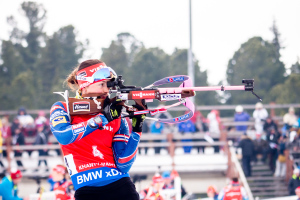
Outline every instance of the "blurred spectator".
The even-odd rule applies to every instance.
[[[269,116],[269,118],[268,116],[263,126],[263,130],[267,133],[269,132],[271,128],[275,129],[276,132],[278,132],[277,124],[275,123],[273,119]]]
[[[256,137],[254,141],[253,140],[254,146],[254,161],[257,162],[258,158],[257,159],[258,155],[262,155],[262,157],[261,161],[265,163],[266,161],[269,150],[269,145],[267,141],[261,138],[261,134],[256,134]]]
[[[293,107],[290,107],[288,113],[286,113],[283,117],[283,122],[287,130],[288,130],[297,122],[298,118],[295,114],[295,111]]]
[[[209,186],[207,189],[207,196],[212,200],[217,200],[218,198],[218,194],[216,188],[213,186]]]
[[[34,145],[47,145],[47,139],[45,133],[43,132],[44,130],[44,124],[42,123],[36,125],[37,127],[37,134],[36,139]],[[39,151],[39,157],[42,156],[44,157],[48,155],[46,147],[45,149],[41,149],[37,150]],[[47,165],[47,160],[44,158],[40,158],[38,163],[38,167],[40,166],[42,162],[44,162],[46,167]],[[34,170],[37,171],[38,171],[38,169]],[[48,172],[48,169],[47,170]]]
[[[208,124],[209,134],[216,134],[218,138],[220,136],[220,115],[218,110],[212,110],[210,111],[212,112],[208,113],[207,118]],[[214,146],[214,152],[217,153],[219,152],[219,146]],[[215,141],[219,141],[219,139],[217,138],[214,138]]]
[[[242,137],[241,141],[239,143],[238,148],[239,146],[242,150],[242,165],[244,173],[246,177],[250,177],[251,175],[251,158],[253,157],[254,153],[254,144],[252,140],[246,135],[244,134]]]
[[[296,142],[294,143],[298,142],[296,141],[299,137],[298,130],[299,132],[298,123],[298,122],[295,124],[290,128],[289,139],[290,142],[292,143]]]
[[[220,127],[220,120],[219,111],[215,110],[213,110],[207,115],[208,125],[209,133],[212,134],[212,133],[219,134],[220,134],[220,130],[219,125]]]
[[[21,127],[28,128],[33,128],[34,126],[34,120],[32,116],[28,114],[27,113],[25,108],[24,107],[20,107],[18,111],[18,115],[17,116],[19,120],[21,125],[23,126]]]
[[[72,182],[67,180],[66,178],[67,172],[66,167],[65,167],[62,165],[56,165],[52,170],[52,171],[51,175],[53,180],[55,183],[53,189],[54,193],[55,191],[56,199],[65,200],[74,199],[75,190],[73,185]]]
[[[155,121],[151,124],[150,129],[150,133],[152,134],[161,135],[163,133],[164,125],[164,124],[160,122]],[[159,154],[160,152],[161,147],[154,147],[155,153],[155,154]],[[154,142],[161,142],[161,140],[154,140]]]
[[[4,168],[4,164],[2,163],[3,157],[3,153],[2,146],[3,142],[2,133],[1,128],[2,130],[2,123],[0,119],[0,164],[1,168],[0,169],[3,168]],[[2,170],[1,171],[2,173]]]
[[[250,117],[248,113],[243,111],[243,107],[241,105],[237,105],[239,106],[236,106],[235,111],[236,112],[234,116],[234,121],[237,122],[245,122],[249,121]],[[240,125],[235,127],[237,131],[241,131],[245,132],[247,130],[248,126],[246,125]]]
[[[148,133],[150,132],[149,125],[148,126],[148,122],[146,119],[143,124],[142,130],[143,134]],[[129,126],[130,128],[130,125]],[[132,127],[131,126],[131,128],[132,128]]]
[[[11,126],[9,122],[9,117],[10,116],[6,115],[0,120],[2,124],[1,131],[2,133],[2,137],[5,139],[11,137]]]
[[[245,187],[242,187],[238,181],[238,178],[232,178],[230,185],[222,189],[218,196],[218,200],[248,200],[248,197],[244,188]]]
[[[18,148],[21,145],[25,145],[24,133],[23,135],[21,128],[16,128],[15,131],[15,135],[13,137],[12,142],[13,146],[17,148],[17,150],[15,150],[14,157],[18,159],[19,158],[22,156],[22,150]],[[19,167],[23,167],[22,161],[20,160],[16,160],[16,162]]]
[[[288,190],[290,195],[295,195],[296,193],[295,194],[296,187],[297,189],[300,185],[300,176],[299,178],[300,172],[298,168],[295,168],[293,172],[293,176],[292,177],[289,181],[288,186]]]
[[[190,133],[194,133],[196,130],[195,124],[190,120],[185,121],[180,123],[178,123],[178,131],[182,134],[189,132]]]
[[[199,110],[196,110],[192,118],[190,119],[195,126],[195,132],[208,132],[208,129],[207,120],[202,114]],[[196,147],[198,152],[204,152],[205,146],[199,146],[197,147]],[[201,142],[205,141],[205,139],[194,139],[191,141],[199,142],[197,141]]]
[[[15,117],[13,120],[11,127],[11,133],[13,137],[15,134],[15,129],[22,128],[22,125],[21,125],[18,117]]]
[[[11,130],[11,126],[9,122],[9,115],[4,115],[4,116],[0,121],[1,124],[2,122],[2,127],[0,127],[0,130],[2,135],[3,141],[4,139],[3,144],[4,146],[11,145],[11,137],[12,135]],[[5,150],[3,150],[3,156],[6,157],[7,157],[7,151]]]
[[[180,177],[178,173],[174,168],[171,172],[171,178],[174,185],[174,182],[175,178]],[[187,193],[185,189],[181,183],[181,197],[184,197]]]
[[[150,133],[153,134],[158,134],[158,135],[162,134],[163,128],[164,128],[164,124],[160,122],[159,122],[156,121],[152,123],[150,129]]]
[[[18,197],[18,185],[21,181],[22,175],[21,171],[16,169],[12,169],[9,176],[4,177],[0,183],[0,197],[3,197],[0,199],[7,200],[22,200],[23,198]],[[29,198],[26,198],[23,200],[27,199]]]
[[[269,156],[269,166],[270,168],[274,173],[275,169],[275,165],[277,158],[278,154],[277,150],[278,146],[278,141],[280,137],[280,135],[272,126],[270,129],[269,127],[269,132],[268,132],[266,137],[270,147]]]
[[[48,179],[47,180],[47,181],[50,185],[50,191],[53,191],[55,183],[56,183],[53,179],[52,174],[50,174]],[[38,190],[38,192],[39,192],[39,191]]]
[[[190,119],[195,126],[196,130],[196,132],[206,132],[208,131],[207,122],[206,118],[205,118],[199,110],[196,110],[192,118]]]
[[[36,119],[35,120],[35,124],[47,124],[48,122],[48,120],[45,116],[45,112],[42,110],[40,110]]]
[[[257,103],[256,103],[254,112],[253,113],[253,117],[255,121],[255,129],[257,133],[261,134],[263,131],[263,124],[268,116],[268,113],[266,109],[264,107],[263,109],[263,104],[259,102]]]
[[[191,120],[187,120],[187,121],[182,122],[178,124],[178,130],[181,134],[194,133],[196,131],[196,127],[195,126]],[[183,146],[184,152],[186,153],[190,153],[192,148],[192,146]],[[184,142],[190,142],[193,140],[191,139],[184,139],[180,141]]]
[[[163,189],[174,189],[174,181],[171,177],[171,175],[170,171],[165,171],[162,173],[162,177],[164,181],[164,184]]]
[[[155,118],[162,119],[171,119],[173,118],[171,114],[167,111],[168,112],[158,113],[159,114],[155,115]],[[163,132],[161,133],[173,133],[173,124],[165,123],[163,128]],[[160,108],[164,106],[165,102],[160,102],[160,105],[156,108]]]
[[[152,179],[152,183],[150,187],[147,189],[147,193],[144,199],[145,200],[164,200],[164,199],[161,195],[163,189],[164,183],[162,176],[158,174],[155,174]]]
[[[300,187],[297,187],[295,190],[295,192],[297,196],[297,200],[300,200]]]
[[[49,120],[46,118],[45,113],[43,110],[40,110],[36,119],[35,120],[35,126],[39,125],[37,124],[42,124],[43,126],[43,131],[47,138],[48,138],[48,137],[51,133],[50,127],[49,124]]]
[[[276,163],[276,168],[274,176],[277,177],[284,177],[286,173],[286,158],[284,152],[286,150],[286,146],[287,138],[286,136],[281,136],[279,140],[278,157]]]

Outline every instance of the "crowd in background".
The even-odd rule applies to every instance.
[[[245,132],[241,138],[237,146],[242,149],[242,163],[244,172],[246,177],[251,176],[251,162],[257,163],[261,162],[264,163],[268,162],[270,168],[276,177],[284,177],[286,173],[286,159],[285,150],[287,149],[292,151],[296,151],[300,149],[299,137],[300,135],[299,126],[300,118],[295,113],[295,109],[292,107],[290,107],[288,112],[283,116],[283,123],[280,129],[278,124],[268,113],[261,103],[258,103],[254,112],[253,113],[253,117],[255,121],[255,134],[250,135]],[[237,115],[244,116],[243,111],[236,109],[237,113],[235,115],[235,119]]]
[[[16,147],[23,145],[44,145],[48,144],[48,138],[51,133],[48,119],[44,111],[39,111],[38,116],[35,118],[28,114],[25,108],[21,107],[18,111],[17,115],[13,117],[12,121],[10,122],[10,115],[5,115],[2,117],[0,126],[1,130],[1,138],[4,140],[2,145],[6,145],[8,143],[13,146]],[[14,151],[14,156],[16,159],[16,163],[19,168],[23,171],[25,170],[22,162],[19,158],[22,156],[23,150],[16,148]],[[47,149],[41,149],[38,151],[41,158],[38,163],[39,167],[43,161],[47,167],[47,162],[44,156],[47,156]],[[7,157],[7,151],[3,149],[2,154],[3,157]],[[26,138],[33,138],[33,140],[26,142]],[[33,150],[26,150],[30,156]],[[4,168],[4,164],[0,161],[0,167]]]
[[[295,113],[295,109],[291,107],[288,112],[283,117],[283,124],[280,129],[277,122],[270,116],[268,112],[261,103],[256,103],[254,112],[252,114],[254,122],[254,126],[250,126],[246,123],[249,122],[251,117],[249,113],[245,112],[241,105],[236,106],[235,113],[233,117],[236,125],[226,127],[229,131],[237,131],[241,132],[242,137],[233,139],[237,147],[241,147],[243,156],[242,161],[246,176],[251,176],[251,168],[249,165],[251,161],[258,162],[269,162],[270,169],[274,172],[276,176],[284,176],[285,170],[284,159],[284,150],[287,148],[294,150],[300,149],[299,130],[299,124],[300,118]],[[25,107],[20,107],[16,116],[12,118],[8,115],[3,116],[1,122],[1,130],[4,141],[4,145],[8,142],[15,146],[28,144],[41,145],[50,144],[48,139],[51,134],[49,124],[49,120],[44,111],[39,111],[38,115],[35,119],[27,113]],[[166,124],[155,121],[145,121],[143,128],[143,133],[146,134],[162,135],[168,133],[195,134],[199,132],[206,133],[203,139],[184,139],[180,142],[199,141],[209,141],[213,138],[207,136],[214,135],[214,141],[218,141],[218,137],[225,128],[221,123],[220,112],[217,110],[211,110],[205,117],[200,111],[196,111],[194,115],[190,120],[176,124]],[[44,162],[47,167],[47,162],[44,158],[47,154],[47,150],[40,149],[38,154],[43,158],[38,161],[38,167]],[[156,118],[165,118],[169,119],[174,117],[168,112],[157,114]],[[22,155],[22,150],[14,150],[14,156],[18,158]],[[184,153],[190,153],[192,148],[191,146],[183,146]],[[155,154],[159,154],[162,147],[154,147]],[[204,152],[204,147],[198,146],[197,149],[199,153]],[[17,160],[17,166],[23,167],[22,160]],[[26,137],[35,138],[31,142],[27,142]],[[219,147],[215,146],[215,152],[219,152]],[[256,134],[246,134],[251,130]],[[6,151],[4,151],[2,156],[6,157]],[[32,151],[26,150],[30,156]],[[0,167],[3,167],[3,163],[0,161]],[[155,140],[152,142],[159,142],[162,140]],[[58,150],[56,154],[61,154]],[[127,123],[131,123],[129,119]],[[10,142],[8,138],[11,138]],[[147,154],[147,148],[145,150]]]
[[[254,122],[254,126],[248,126],[252,115],[244,111],[241,105],[237,106],[233,117],[236,125],[226,127],[228,131],[236,131],[241,132],[242,137],[233,139],[236,147],[241,148],[242,160],[242,166],[246,177],[252,176],[251,168],[251,164],[263,163],[267,163],[276,177],[284,177],[286,172],[286,159],[285,150],[297,151],[300,150],[300,128],[299,130],[300,117],[296,115],[294,107],[290,107],[282,119],[283,124],[278,124],[278,122],[270,116],[268,112],[261,103],[256,103],[254,112],[252,114]],[[16,116],[12,117],[8,115],[3,116],[0,121],[1,134],[0,139],[0,157],[7,157],[7,152],[1,149],[1,145],[5,145],[8,143],[15,147],[22,145],[42,145],[51,144],[48,139],[51,134],[48,119],[45,112],[40,111],[35,118],[28,114],[25,108],[21,107]],[[143,133],[161,135],[168,133],[191,134],[197,134],[199,131],[208,135],[220,136],[221,131],[225,129],[221,122],[220,113],[218,110],[211,110],[205,117],[200,111],[196,111],[194,115],[190,120],[176,124],[171,125],[158,122],[147,121],[143,127]],[[294,172],[289,184],[289,190],[291,195],[295,194],[296,189],[300,186],[300,178],[298,167]],[[21,159],[22,153],[21,149],[15,148],[14,155],[17,165],[21,171],[25,170]],[[166,174],[162,174],[161,178],[157,177],[153,179],[152,190],[165,184],[166,179]],[[45,157],[48,154],[47,149],[39,149],[39,160],[37,166],[38,168],[43,162],[47,167],[48,163]],[[171,114],[167,112],[155,116],[158,118],[174,118]],[[191,146],[183,146],[184,153],[190,153],[192,148]],[[0,159],[0,172],[7,167]],[[159,154],[162,147],[155,147],[155,154]],[[199,153],[204,152],[204,147],[196,147]],[[196,141],[194,139],[185,139],[180,142]],[[203,139],[198,139],[197,141],[209,141],[209,139],[204,137]],[[29,142],[25,142],[27,137],[34,138]],[[30,155],[33,150],[25,150]],[[219,151],[219,147],[215,147],[215,152]],[[214,191],[213,186],[207,191]],[[164,184],[160,184],[160,180],[164,180]],[[215,136],[214,141],[219,140]],[[157,140],[156,143],[162,140]],[[57,151],[58,155],[61,153]]]

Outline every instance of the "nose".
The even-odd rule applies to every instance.
[[[109,89],[106,85],[104,88],[103,86],[103,91],[104,93],[108,93],[109,91]]]

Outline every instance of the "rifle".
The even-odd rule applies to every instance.
[[[122,99],[121,103],[129,114],[126,114],[121,117],[133,117],[134,115],[149,114],[153,116],[159,113],[167,112],[167,109],[183,104],[189,111],[188,113],[171,119],[165,119],[146,117],[146,119],[149,119],[164,123],[178,123],[190,119],[193,115],[195,111],[195,106],[189,98],[195,96],[195,91],[212,91],[239,90],[250,91],[262,102],[261,98],[254,93],[254,79],[243,79],[242,81],[243,85],[233,86],[218,86],[192,87],[190,77],[185,75],[170,76],[159,80],[146,87],[126,86],[123,83],[122,75],[120,75],[114,80],[107,82],[107,85],[110,89],[109,93],[117,95],[111,100]],[[66,100],[69,117],[73,115],[90,114],[95,114],[103,112],[103,106],[104,100],[93,97],[86,97],[83,99],[70,98],[67,90],[64,92],[54,92],[61,95],[62,95]],[[161,101],[167,101],[178,100],[178,102],[173,104],[152,109],[148,109],[144,106],[146,102],[153,102],[154,99]],[[145,110],[138,111],[134,107],[124,104],[128,100],[134,100],[137,104],[142,106]],[[179,87],[158,88],[157,86],[171,83],[182,83]]]

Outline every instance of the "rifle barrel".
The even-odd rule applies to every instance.
[[[176,93],[181,93],[182,90],[186,90],[201,91],[212,91],[221,90],[219,91],[228,90],[245,90],[245,85],[240,85],[242,86],[213,86],[189,87],[179,87],[181,88],[176,87],[162,88],[156,88],[158,89],[160,93],[165,93],[169,94]]]

